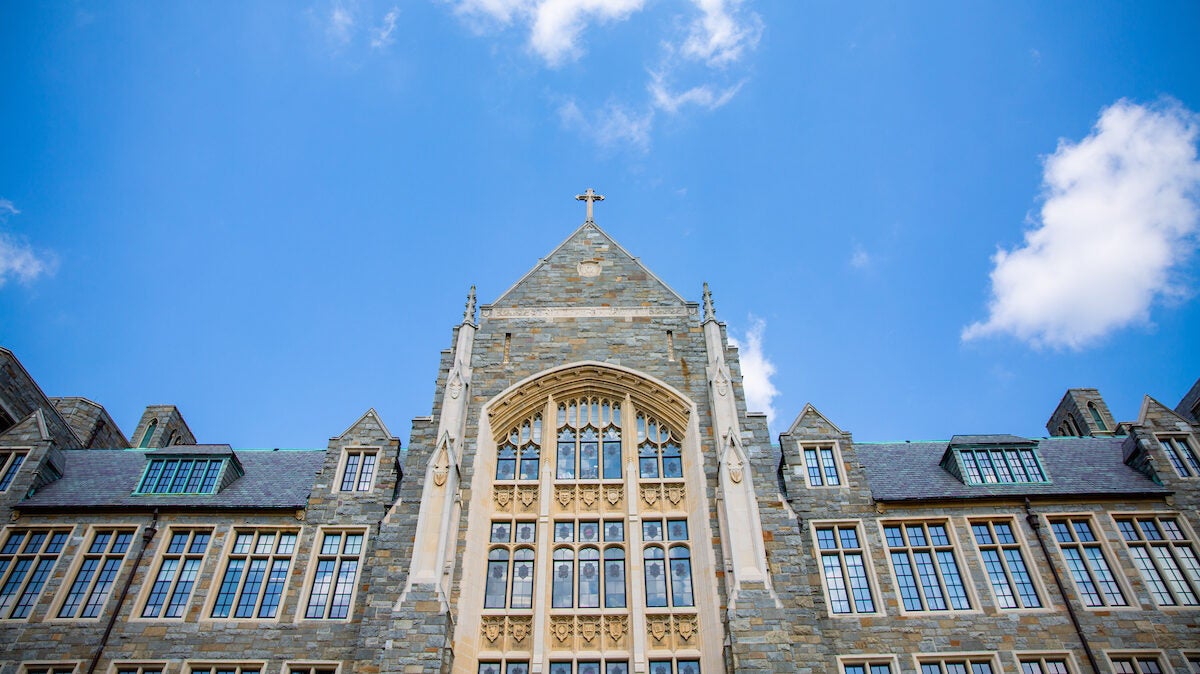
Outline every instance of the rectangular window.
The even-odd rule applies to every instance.
[[[1091,522],[1085,517],[1050,520],[1051,529],[1062,553],[1083,601],[1088,607],[1113,606],[1127,606],[1128,602],[1111,570],[1111,566],[1103,552],[1101,544],[1094,534]]]
[[[342,475],[340,483],[340,491],[368,491],[372,488],[377,466],[378,450],[374,449],[365,450],[349,449],[345,451]]]
[[[68,530],[10,529],[0,549],[0,619],[22,619],[28,617],[68,538]]]
[[[947,524],[943,522],[893,522],[884,525],[885,538],[904,608],[907,611],[969,610],[971,605],[949,535]]]
[[[321,542],[318,555],[314,555],[317,565],[304,617],[311,619],[345,619],[349,617],[351,603],[363,552],[365,534],[361,531],[323,531],[320,536]]]
[[[496,661],[492,662],[480,662],[478,668],[478,674],[529,674],[529,665],[527,661],[514,661],[510,660],[505,662]]]
[[[1163,668],[1157,656],[1153,655],[1142,655],[1122,655],[1118,657],[1110,655],[1113,674],[1163,674]]]
[[[1200,674],[1200,652],[1189,652],[1184,654],[1190,669],[1191,674]]]
[[[54,663],[31,663],[23,664],[20,669],[20,674],[72,674],[78,671],[78,663],[70,662],[56,662]]]
[[[157,572],[141,614],[142,618],[180,618],[184,616],[189,598],[204,558],[211,536],[211,530],[172,530],[165,549],[158,563]]]
[[[894,668],[894,663],[892,659],[882,660],[866,660],[857,658],[853,660],[846,660],[842,661],[842,674],[892,674],[899,671],[898,668]]]
[[[1158,437],[1161,446],[1171,463],[1173,467],[1180,477],[1195,477],[1200,476],[1200,460],[1192,443],[1184,436]]]
[[[315,663],[304,662],[300,663],[287,663],[286,668],[286,674],[338,674],[340,667],[338,663],[332,662],[323,662]]]
[[[163,674],[166,668],[166,662],[139,663],[118,662],[113,664],[112,669],[113,674]]]
[[[98,617],[108,597],[134,536],[134,529],[113,530],[97,529],[93,534],[85,555],[66,596],[57,614],[58,618],[93,618]]]
[[[0,492],[6,491],[12,483],[24,461],[27,456],[27,451],[21,450],[19,451],[4,451],[0,452]]]
[[[920,658],[920,674],[992,674],[997,671],[994,656],[984,654],[975,656],[957,656],[934,660]]]
[[[1040,657],[1026,656],[1020,656],[1021,674],[1072,674],[1072,670],[1069,666],[1067,654],[1057,654]]]
[[[803,448],[806,467],[809,482],[809,486],[840,486],[842,482],[838,470],[834,446],[829,445],[825,446],[807,446]]]
[[[829,599],[830,611],[835,614],[871,613],[877,612],[868,575],[869,562],[866,557],[857,524],[818,525],[815,530],[825,584]]]
[[[138,494],[210,494],[215,491],[219,476],[225,459],[197,459],[182,457],[174,458],[154,458],[149,461],[137,490]]]
[[[250,663],[238,662],[219,662],[215,663],[189,663],[185,665],[184,674],[263,674],[265,667],[265,663],[259,662]]]
[[[276,617],[296,546],[297,532],[286,530],[261,529],[257,530],[234,530],[233,543],[227,558],[211,614],[212,618],[267,619]]]
[[[1169,516],[1147,516],[1115,517],[1119,530],[1130,554],[1155,600],[1161,606],[1200,606],[1200,562],[1195,547],[1185,534],[1177,518]]]
[[[962,469],[961,473],[968,484],[1000,484],[1045,482],[1046,478],[1036,454],[1032,448],[998,448],[956,449]]]
[[[998,607],[1004,609],[1027,608],[1042,608],[1042,603],[1025,561],[1021,547],[1016,537],[1015,528],[1011,521],[980,521],[971,523],[972,532],[984,564]]]

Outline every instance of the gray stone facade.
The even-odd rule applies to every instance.
[[[413,419],[406,449],[372,409],[318,450],[264,451],[199,444],[175,406],[151,405],[128,440],[99,405],[80,398],[48,398],[11,353],[0,348],[0,476],[18,464],[0,500],[0,674],[43,671],[104,672],[364,672],[370,674],[478,671],[480,634],[482,559],[476,555],[491,498],[497,444],[491,416],[555,386],[626,386],[631,399],[681,407],[688,481],[691,528],[712,534],[691,540],[698,593],[713,597],[711,606],[697,601],[698,633],[676,635],[680,656],[671,661],[654,630],[626,637],[618,662],[641,674],[655,661],[699,662],[703,672],[857,672],[881,674],[953,674],[959,662],[977,674],[1050,671],[1060,661],[1071,673],[1123,674],[1122,666],[1156,660],[1163,672],[1200,668],[1200,569],[1187,566],[1200,552],[1200,465],[1181,452],[1200,453],[1194,411],[1197,385],[1175,411],[1147,396],[1138,419],[1117,424],[1096,389],[1070,389],[1048,423],[1053,439],[961,435],[941,443],[859,443],[809,404],[774,443],[763,415],[746,410],[738,352],[700,304],[680,297],[590,221],[475,317],[473,298],[441,357],[430,415]],[[550,662],[618,661],[586,645],[569,658],[556,651],[548,621],[522,661],[541,674]],[[765,579],[738,565],[747,530],[760,539]],[[724,437],[718,426],[726,386],[733,397],[738,437]],[[436,578],[409,578],[429,549],[445,554]],[[630,540],[630,593],[641,593],[641,555]],[[25,540],[62,533],[58,550],[27,550]],[[1154,527],[1178,527],[1176,540],[1137,538]],[[105,534],[128,534],[126,548],[104,550]],[[418,530],[445,534],[448,548],[439,552]],[[566,616],[570,612],[533,610],[532,623]],[[737,505],[739,485],[752,485],[750,508]],[[630,528],[644,515],[627,491]],[[185,593],[178,584],[190,559],[194,577]],[[200,469],[222,470],[207,492]],[[562,485],[544,483],[541,499]],[[184,543],[208,536],[195,551]]]

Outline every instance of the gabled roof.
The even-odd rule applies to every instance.
[[[1124,445],[1127,437],[1066,437],[1024,441],[1034,444],[1050,483],[968,485],[962,482],[939,465],[949,446],[950,442],[876,443],[855,443],[855,451],[864,468],[873,498],[882,501],[909,501],[1027,496],[1052,496],[1166,494],[1172,493],[1124,463]],[[989,436],[964,436],[976,438]]]
[[[324,466],[325,450],[238,450],[236,454],[245,473],[216,494],[175,494],[133,495],[149,458],[156,455],[172,454],[171,450],[186,449],[216,455],[230,451],[227,446],[175,446],[150,452],[143,450],[63,450],[62,477],[38,489],[33,496],[14,505],[17,510],[56,510],[86,508],[152,509],[157,508],[226,509],[292,509],[305,507],[317,473]]]
[[[530,308],[558,306],[598,306],[626,307],[687,305],[687,301],[667,285],[593,222],[585,222],[489,306],[503,308],[523,307]]]
[[[817,430],[825,430],[820,427],[824,426],[828,427],[828,431],[837,434],[842,434],[843,431],[810,403],[805,403],[801,412],[796,418],[788,429],[783,435],[795,435],[800,429],[805,428]]]

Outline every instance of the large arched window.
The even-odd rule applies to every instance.
[[[556,412],[557,430],[556,480],[599,480],[616,480],[622,477],[621,403],[598,397],[580,397],[558,403]]]

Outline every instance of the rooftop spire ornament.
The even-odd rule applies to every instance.
[[[602,201],[606,198],[602,195],[596,194],[592,188],[588,188],[584,194],[575,196],[578,201],[587,201],[586,218],[586,223],[594,223],[593,214],[593,203],[596,201]]]
[[[464,323],[474,323],[474,319],[476,307],[476,289],[475,285],[472,285],[469,291],[464,314]]]
[[[704,321],[715,320],[715,311],[711,293],[707,281],[703,285],[704,320]]]

